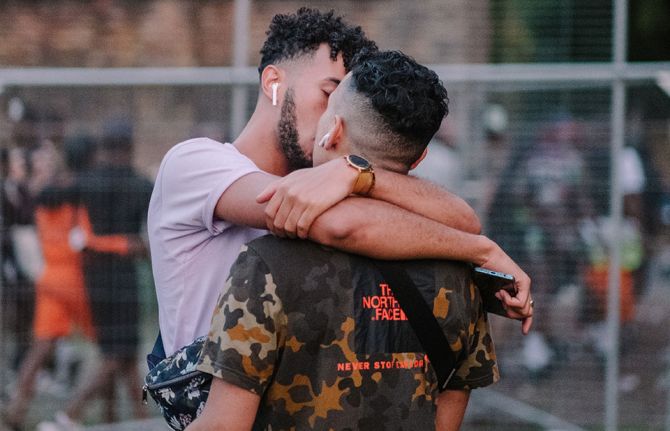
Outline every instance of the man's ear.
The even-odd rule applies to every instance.
[[[344,121],[341,116],[335,114],[334,119],[334,124],[327,133],[329,137],[326,140],[324,144],[324,149],[331,151],[336,151],[340,148],[343,143],[344,133]]]
[[[280,95],[283,95],[285,90],[282,88],[284,73],[282,69],[274,65],[267,65],[261,74],[261,91],[266,98],[272,103],[274,98],[277,102],[277,106],[281,104],[277,99],[281,99]],[[273,89],[273,84],[275,85],[276,89]]]
[[[427,155],[428,153],[428,148],[425,148],[423,152],[419,158],[411,165],[410,170],[412,170],[416,168]]]

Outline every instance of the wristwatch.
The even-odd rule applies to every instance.
[[[375,184],[375,176],[374,171],[370,162],[361,156],[351,154],[344,157],[349,166],[350,166],[358,171],[358,176],[354,184],[353,193],[356,194],[365,196],[369,195]]]

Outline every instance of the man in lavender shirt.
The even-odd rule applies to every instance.
[[[523,319],[522,332],[527,333],[531,326],[530,279],[494,242],[479,234],[480,224],[474,212],[462,199],[428,182],[375,167],[373,173],[342,158],[311,168],[311,156],[318,118],[326,109],[328,98],[351,67],[359,50],[376,50],[375,43],[367,39],[359,27],[351,27],[333,14],[302,8],[295,14],[274,16],[261,54],[259,95],[255,110],[245,129],[232,144],[224,144],[204,138],[193,139],[176,145],[163,159],[152,194],[148,219],[149,236],[159,309],[159,320],[164,350],[168,355],[208,332],[213,308],[232,264],[243,244],[266,232],[264,227],[281,236],[306,238],[343,250],[383,259],[437,258],[468,261],[514,275],[519,289],[517,297],[503,296],[510,317]],[[354,193],[371,199],[348,199]]]

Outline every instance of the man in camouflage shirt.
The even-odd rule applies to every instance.
[[[472,283],[469,265],[456,262],[421,260],[400,262],[432,309],[459,362],[445,392],[438,393],[435,374],[389,285],[370,258],[344,253],[312,243],[266,236],[250,242],[238,257],[214,313],[211,329],[198,368],[215,376],[205,410],[189,429],[250,429],[423,430],[433,428],[455,430],[460,427],[471,389],[492,384],[499,379],[493,343],[479,293]],[[316,137],[322,137],[314,149],[314,164],[355,152],[384,169],[407,173],[425,156],[425,147],[447,113],[446,92],[435,73],[398,52],[374,53],[354,67],[330,97],[327,109],[320,121]]]

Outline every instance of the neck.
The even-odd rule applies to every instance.
[[[365,158],[372,164],[373,168],[379,168],[401,174],[408,174],[409,172],[408,167],[398,161],[389,160],[383,156],[379,157],[376,151],[369,151],[364,148],[364,146],[358,145],[351,141],[343,148],[348,148],[350,151],[343,154],[355,154]]]
[[[276,123],[276,119],[264,112],[262,108],[257,107],[248,123],[233,144],[239,151],[250,159],[262,170],[274,175],[283,176],[288,173],[288,165],[285,157],[280,151],[276,129],[267,125]]]

